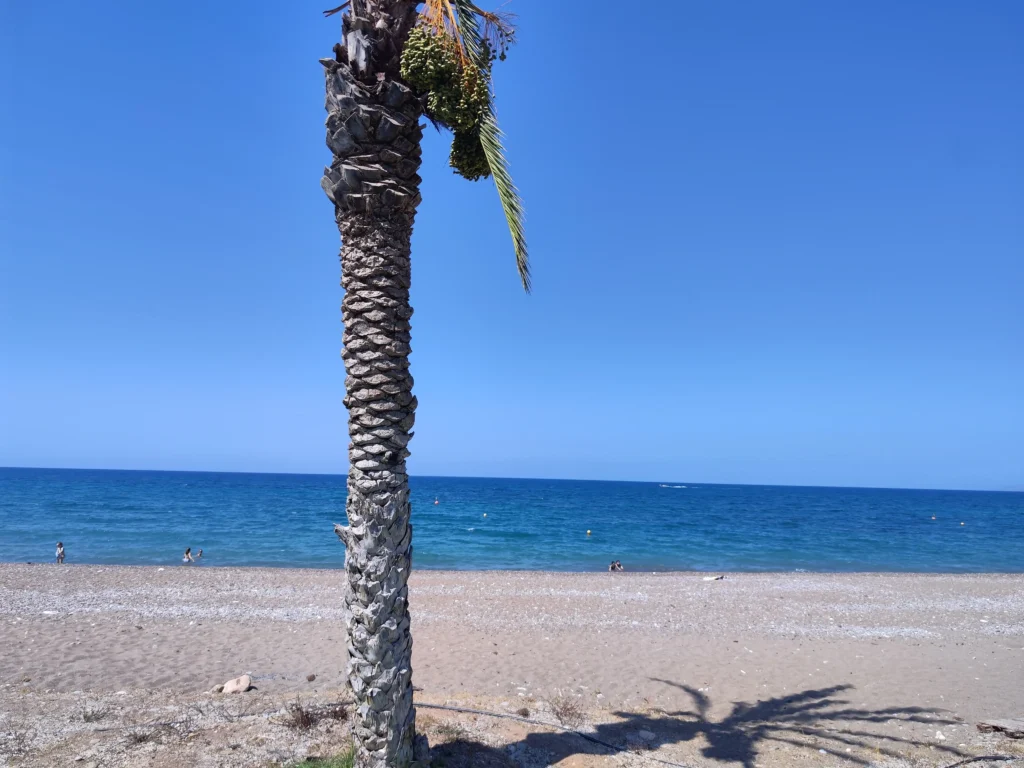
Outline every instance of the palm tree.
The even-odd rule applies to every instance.
[[[342,13],[342,41],[334,46],[334,59],[320,59],[326,73],[327,143],[334,157],[321,182],[334,207],[341,240],[346,406],[349,412],[348,526],[335,526],[346,546],[345,591],[348,662],[347,674],[356,702],[353,728],[359,767],[405,768],[414,758],[414,712],[412,704],[411,647],[407,583],[412,557],[409,492],[405,465],[416,405],[409,368],[410,338],[410,239],[419,198],[422,116],[455,133],[450,161],[456,172],[472,180],[492,176],[510,228],[519,275],[528,292],[529,273],[520,199],[509,175],[489,89],[491,64],[513,40],[513,29],[506,17],[482,11],[468,0],[352,0],[326,14]]]

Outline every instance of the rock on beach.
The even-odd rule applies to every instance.
[[[251,676],[247,675],[243,675],[226,682],[223,686],[221,692],[225,694],[231,694],[249,691],[252,686]]]

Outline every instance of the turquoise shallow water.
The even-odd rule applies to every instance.
[[[692,482],[656,483],[413,477],[414,566],[427,568],[492,569],[599,570],[617,558],[630,570],[803,570],[819,571],[1024,572],[1024,493],[706,485]],[[177,564],[185,546],[204,549],[203,565],[342,567],[344,551],[331,530],[333,522],[344,522],[345,478],[341,476],[22,469],[0,469],[0,561],[51,561],[56,540],[64,541],[70,563]]]

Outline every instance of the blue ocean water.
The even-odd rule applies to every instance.
[[[424,568],[481,569],[604,570],[613,558],[634,570],[1024,572],[1024,493],[711,485],[706,484],[413,477],[414,566]],[[343,567],[343,547],[332,532],[333,522],[344,522],[345,480],[343,476],[84,470],[0,469],[0,561],[52,561],[56,540],[64,541],[68,563],[177,564],[185,547],[204,548],[203,565]]]

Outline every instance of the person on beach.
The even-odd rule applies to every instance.
[[[191,553],[191,548],[188,546],[184,552],[183,559],[183,564],[193,563],[195,562]]]
[[[64,547],[62,542],[58,542],[56,548],[56,564],[63,564],[65,559],[65,552]]]

